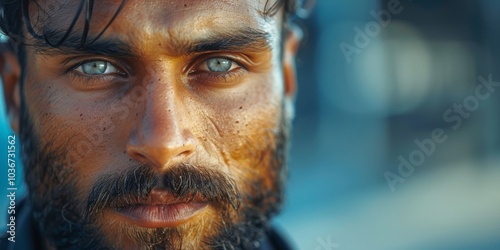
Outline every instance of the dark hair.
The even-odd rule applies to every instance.
[[[29,15],[30,4],[34,4],[40,8],[40,3],[35,0],[0,0],[0,31],[8,37],[14,42],[20,44],[24,44],[26,40],[23,29],[23,25],[29,35],[39,42],[42,42],[52,47],[57,47],[63,43],[73,30],[75,25],[83,10],[85,17],[85,22],[82,35],[81,44],[87,43],[91,43],[100,37],[116,17],[127,0],[123,0],[111,19],[104,27],[100,33],[91,41],[87,41],[87,35],[89,27],[89,21],[91,17],[94,4],[94,0],[80,0],[76,14],[65,33],[61,38],[56,41],[49,39],[50,35],[43,32],[40,34],[35,31]],[[274,16],[283,6],[285,11],[285,18],[289,18],[295,14],[298,8],[300,0],[267,0],[262,14],[266,16]]]

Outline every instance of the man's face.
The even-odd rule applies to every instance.
[[[185,249],[256,247],[270,216],[278,211],[282,198],[286,139],[292,91],[283,74],[283,47],[281,13],[270,18],[263,15],[265,1],[246,0],[230,1],[142,1],[128,0],[102,36],[94,40],[117,11],[120,1],[96,1],[90,21],[88,36],[82,49],[72,49],[80,44],[85,25],[83,12],[66,41],[56,49],[45,46],[26,47],[25,77],[21,93],[22,105],[20,131],[24,150],[26,177],[35,217],[50,247],[59,247],[135,249],[153,247]],[[37,31],[52,34],[47,38],[54,44],[61,39],[74,17],[80,1],[69,1],[63,4],[47,0],[39,9],[32,7],[31,18]]]

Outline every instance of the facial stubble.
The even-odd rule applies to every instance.
[[[286,175],[286,157],[289,122],[283,111],[275,133],[268,132],[260,138],[271,138],[263,148],[247,147],[258,152],[248,152],[248,156],[256,157],[255,166],[247,167],[266,171],[257,171],[260,175],[249,175],[253,178],[245,181],[245,185],[238,183],[231,177],[211,167],[182,164],[163,176],[156,175],[148,165],[139,165],[125,174],[101,177],[94,185],[90,194],[82,194],[77,185],[77,171],[65,161],[65,156],[70,152],[69,143],[59,141],[54,138],[47,138],[43,144],[23,100],[21,107],[20,135],[22,146],[22,155],[30,201],[33,207],[33,216],[43,237],[49,245],[57,249],[118,249],[122,247],[114,242],[128,242],[124,239],[120,241],[107,239],[104,235],[102,226],[98,222],[103,210],[126,200],[118,198],[113,200],[109,197],[139,196],[146,197],[153,188],[164,188],[180,197],[197,193],[207,198],[216,209],[217,215],[210,231],[218,233],[200,239],[203,245],[197,249],[258,249],[259,241],[264,238],[269,226],[269,219],[280,210],[283,200]],[[148,229],[115,224],[124,227],[116,231],[124,233],[120,237],[130,240],[144,249],[183,249],[191,244],[185,236],[193,233],[195,229],[185,227]],[[122,186],[109,187],[104,183],[128,183]],[[176,177],[180,175],[187,176],[180,183]],[[173,187],[185,185],[182,189],[168,188],[169,184]],[[194,234],[207,231],[200,227]],[[206,190],[206,186],[212,187],[211,192]],[[101,199],[108,196],[108,200]]]

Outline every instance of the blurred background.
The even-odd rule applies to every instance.
[[[500,249],[500,87],[493,82],[500,82],[500,0],[412,0],[342,1],[318,0],[310,18],[299,22],[305,31],[305,40],[298,60],[299,88],[290,163],[291,167],[287,206],[277,222],[294,240],[299,249],[327,250],[336,249]],[[437,129],[442,132],[437,141],[433,141],[433,132]]]
[[[308,19],[297,21],[304,30],[304,39],[298,60],[299,87],[290,159],[290,173],[287,202],[282,214],[277,217],[276,223],[293,241],[298,249],[326,250],[373,249],[475,249],[500,249],[500,34],[497,30],[500,23],[500,0],[318,0]],[[6,138],[10,132],[1,107],[0,138]],[[6,193],[6,181],[0,181],[0,194]],[[0,148],[7,148],[7,140],[0,140]],[[6,207],[8,199],[0,199],[0,207]],[[6,220],[2,215],[0,225],[6,225]],[[5,156],[0,154],[0,161],[6,162]]]

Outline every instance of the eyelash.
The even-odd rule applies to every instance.
[[[87,85],[90,87],[94,87],[105,82],[112,82],[117,80],[115,75],[100,75],[102,76],[96,75],[85,74],[78,72],[74,72],[77,70],[71,70],[68,74],[71,78],[85,82],[85,85]]]
[[[118,63],[113,62],[113,61],[101,58],[93,58],[80,61],[69,68],[65,73],[72,78],[77,80],[84,81],[86,85],[93,87],[97,86],[105,82],[114,82],[126,78],[129,74],[120,67]],[[100,61],[106,62],[110,64],[119,71],[116,73],[110,74],[96,75],[86,74],[77,70],[80,67],[87,63],[93,62]]]
[[[191,69],[188,74],[188,76],[193,78],[197,81],[203,82],[206,84],[214,84],[221,81],[228,83],[234,81],[240,77],[248,70],[239,60],[229,56],[224,56],[211,54],[203,57],[197,60],[197,61],[202,63],[196,63]],[[221,58],[229,60],[236,65],[236,68],[226,72],[212,72],[208,71],[196,70],[209,60],[215,58]]]

